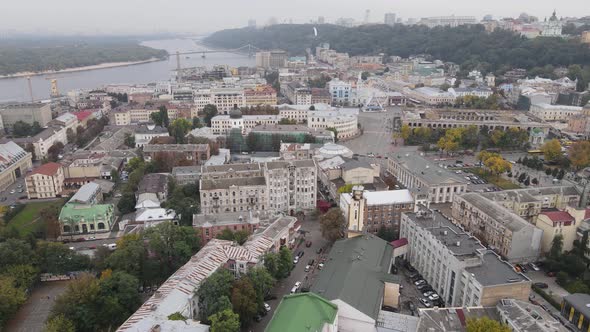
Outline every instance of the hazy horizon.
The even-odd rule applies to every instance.
[[[469,15],[481,19],[484,15],[491,14],[496,18],[507,17],[517,17],[520,13],[525,12],[542,20],[556,10],[559,17],[582,17],[590,14],[586,0],[566,0],[556,3],[545,1],[524,0],[518,1],[499,0],[487,3],[483,7],[479,1],[462,0],[438,1],[413,1],[403,0],[397,1],[369,0],[344,4],[340,1],[332,0],[315,1],[311,0],[286,1],[282,0],[224,0],[211,2],[184,0],[128,0],[124,1],[106,0],[90,4],[86,1],[66,0],[32,0],[6,3],[3,7],[3,19],[0,23],[0,34],[28,33],[77,35],[128,34],[177,33],[207,34],[221,29],[245,27],[250,19],[256,20],[258,26],[266,25],[271,17],[275,17],[278,23],[308,23],[322,15],[330,23],[341,17],[352,18],[358,21],[364,21],[366,9],[370,10],[369,23],[383,22],[384,13],[392,12],[402,19],[452,15]]]

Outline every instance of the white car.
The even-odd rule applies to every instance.
[[[296,293],[299,288],[301,284],[301,282],[297,281],[294,286],[291,290],[291,294]]]
[[[540,271],[540,269],[536,264],[532,263],[529,264],[531,268],[535,271]]]
[[[422,279],[420,280],[419,280],[413,283],[417,286],[419,286],[426,283],[426,281]]]
[[[434,301],[438,300],[440,298],[438,294],[434,293],[429,296],[428,297],[429,300]]]
[[[430,308],[432,305],[428,299],[422,298],[419,300],[425,307]]]
[[[295,257],[293,261],[294,264],[297,264],[299,260],[299,256],[295,256]]]
[[[319,271],[320,270],[323,269],[324,265],[324,263],[320,263],[318,266]]]
[[[270,312],[271,310],[271,308],[269,304],[265,303],[264,302],[264,307],[267,312]]]
[[[311,266],[310,265],[306,265],[305,269],[304,270],[305,272],[309,272],[311,268]]]

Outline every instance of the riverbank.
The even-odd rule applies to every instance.
[[[104,63],[95,65],[62,69],[63,70],[52,70],[37,72],[22,72],[6,75],[0,75],[0,79],[6,79],[26,77],[33,76],[38,76],[60,74],[103,69],[119,67],[123,67],[143,64],[160,61],[164,61],[166,59],[155,58],[151,58],[146,60],[130,62],[116,62]]]

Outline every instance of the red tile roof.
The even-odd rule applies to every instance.
[[[79,111],[74,113],[78,119],[78,121],[82,121],[91,115],[92,115],[93,112],[91,111]]]
[[[37,174],[41,174],[49,176],[53,176],[57,174],[58,170],[62,167],[62,165],[58,163],[51,162],[42,165],[32,171],[29,175]]]
[[[398,248],[400,247],[408,244],[408,240],[405,238],[400,238],[400,239],[392,241],[390,243],[394,248]]]
[[[551,221],[555,222],[559,222],[574,221],[574,217],[569,214],[568,212],[564,211],[549,211],[540,213],[548,217]]]
[[[590,209],[586,209],[585,212],[584,220],[590,219]]]

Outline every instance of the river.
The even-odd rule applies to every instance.
[[[191,39],[170,39],[166,40],[159,40],[145,41],[141,44],[153,48],[167,50],[170,54],[169,59],[161,61],[129,66],[90,70],[77,72],[31,76],[34,99],[39,100],[48,99],[50,92],[50,77],[58,76],[58,88],[62,94],[74,89],[87,89],[96,88],[107,84],[124,83],[136,84],[170,80],[176,67],[176,51],[182,52],[203,50],[207,48]],[[226,64],[233,67],[242,66],[255,66],[255,61],[254,57],[232,53],[208,53],[204,59],[200,54],[193,54],[186,56],[181,56],[181,67],[208,66]],[[0,102],[15,101],[30,101],[26,77],[21,78],[14,78],[0,79]]]

